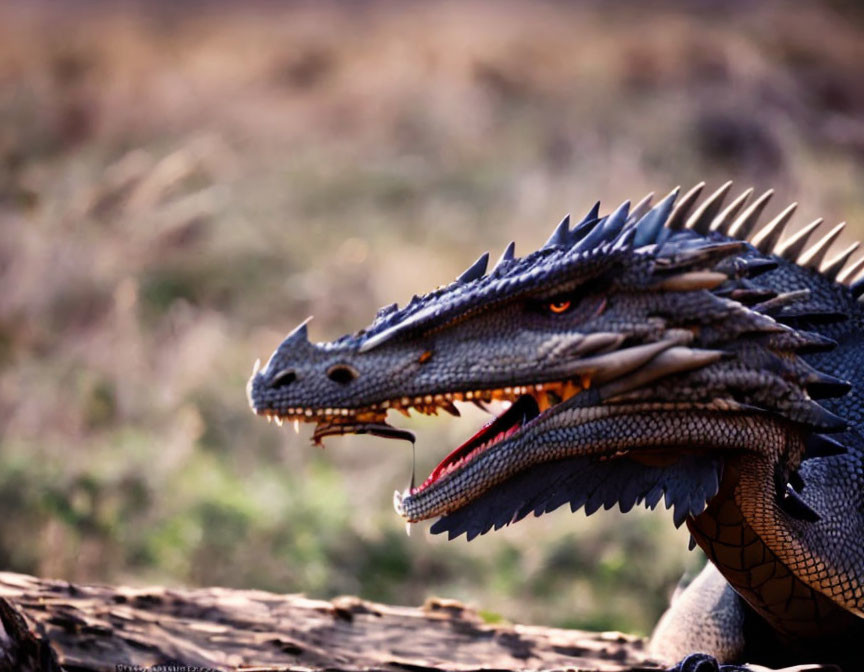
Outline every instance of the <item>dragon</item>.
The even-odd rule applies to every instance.
[[[470,538],[565,505],[590,515],[601,508],[665,505],[711,560],[661,617],[649,644],[654,657],[678,670],[744,669],[743,664],[778,665],[816,662],[860,670],[864,615],[864,327],[862,260],[852,261],[857,243],[825,260],[844,224],[836,225],[808,246],[822,219],[792,232],[793,203],[763,224],[771,190],[755,198],[751,188],[728,203],[731,181],[701,200],[704,182],[682,196],[678,188],[654,205],[652,193],[632,207],[628,201],[603,216],[598,202],[577,224],[565,217],[540,249],[519,258],[511,242],[490,271],[486,252],[453,282],[400,306],[383,307],[369,327],[327,343],[310,343],[305,322],[286,337],[262,369],[259,360],[246,389],[252,410],[267,420],[315,423],[313,439],[352,433],[413,440],[412,434],[388,423],[388,412],[460,413],[453,402],[501,400],[505,410],[444,458],[423,483],[394,494],[395,510],[410,523],[435,518],[431,532]]]

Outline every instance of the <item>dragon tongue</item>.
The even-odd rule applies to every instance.
[[[489,445],[508,437],[517,431],[523,424],[539,415],[540,410],[534,397],[529,394],[525,394],[512,404],[509,409],[487,424],[473,436],[449,454],[433,471],[427,481],[429,483],[434,481],[447,471],[448,467],[455,464],[478,448]]]

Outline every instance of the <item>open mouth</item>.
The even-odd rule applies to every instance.
[[[532,420],[541,414],[539,406],[534,396],[529,394],[524,394],[503,413],[487,424],[473,436],[443,459],[430,475],[420,486],[410,489],[410,494],[413,495],[425,489],[442,477],[461,467],[465,463],[481,454],[497,443],[507,439],[519,431]]]
[[[516,434],[532,421],[590,386],[590,377],[581,376],[577,378],[531,385],[518,385],[492,389],[442,393],[390,399],[361,408],[316,408],[298,407],[286,409],[284,413],[264,408],[254,408],[255,412],[280,425],[286,422],[292,423],[296,431],[300,422],[314,422],[313,442],[320,446],[324,437],[351,434],[365,434],[414,442],[415,438],[412,432],[392,426],[387,421],[387,411],[394,410],[410,417],[410,410],[429,415],[436,415],[441,410],[456,416],[461,415],[453,402],[472,402],[483,408],[485,403],[497,401],[509,404],[506,409],[443,459],[422,484],[410,490],[411,495],[421,492],[449,474],[460,469],[486,451]]]

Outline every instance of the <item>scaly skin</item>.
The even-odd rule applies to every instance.
[[[508,401],[513,406],[446,458],[421,486],[395,494],[395,509],[410,522],[438,517],[431,530],[468,538],[567,503],[590,514],[600,507],[667,504],[677,525],[685,523],[728,585],[706,574],[662,620],[652,644],[658,657],[671,661],[699,649],[731,663],[747,660],[768,664],[821,661],[842,664],[857,660],[857,637],[864,632],[864,379],[864,313],[857,299],[864,286],[840,284],[858,272],[845,252],[818,269],[838,229],[804,252],[808,232],[776,244],[795,207],[788,207],[747,242],[771,192],[745,206],[750,190],[721,211],[728,184],[694,208],[702,184],[678,200],[677,189],[652,209],[645,199],[631,211],[627,202],[605,218],[595,208],[575,227],[565,218],[542,249],[518,259],[511,244],[489,274],[485,254],[454,283],[414,300],[405,308],[384,307],[370,328],[331,343],[311,344],[303,324],[283,341],[262,371],[257,366],[247,389],[253,411],[270,419],[316,423],[315,441],[329,435],[366,432],[392,438],[412,438],[387,423],[388,410],[459,413],[453,401]]]

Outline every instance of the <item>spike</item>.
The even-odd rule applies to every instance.
[[[564,246],[568,245],[570,220],[570,216],[568,213],[561,221],[553,232],[551,236],[543,246],[544,249],[549,247]]]
[[[599,218],[599,213],[600,203],[598,200],[591,209],[579,223],[574,226],[570,233],[569,241],[571,245],[576,243],[589,233],[593,229]]]
[[[840,233],[846,226],[846,222],[841,222],[832,229],[824,236],[807,250],[802,253],[798,259],[798,264],[802,266],[811,268],[818,269],[825,256],[829,247]]]
[[[773,252],[777,242],[798,206],[797,202],[791,204],[765,225],[753,236],[752,241],[753,245],[762,253],[769,254]]]
[[[779,497],[777,502],[784,511],[795,519],[810,522],[816,522],[821,519],[817,512],[810,507],[791,487],[787,486],[783,495]]]
[[[654,192],[650,192],[634,206],[631,210],[629,218],[629,222],[636,222],[644,216],[651,208],[651,203],[654,196]]]
[[[730,226],[728,232],[729,236],[742,240],[746,240],[752,230],[757,223],[759,218],[768,202],[773,196],[774,190],[770,189],[765,192],[744,211]]]
[[[581,368],[592,372],[592,384],[602,384],[632,372],[644,365],[660,353],[678,344],[673,340],[662,340],[656,342],[622,349],[582,360],[574,369],[578,373]]]
[[[809,289],[802,289],[779,294],[774,297],[752,307],[754,311],[769,315],[772,315],[789,305],[808,299],[811,293]]]
[[[653,287],[654,288],[667,291],[692,291],[704,289],[711,290],[726,282],[729,278],[725,273],[710,271],[693,271],[669,277]]]
[[[813,371],[804,381],[805,386],[809,395],[814,399],[819,399],[844,396],[851,390],[851,384],[847,381],[819,371]]]
[[[725,354],[721,351],[691,349],[683,346],[676,346],[662,352],[646,365],[628,377],[608,383],[603,389],[604,398],[609,398],[625,393],[671,374],[678,373],[702,367],[717,361]]]
[[[810,223],[776,248],[774,253],[788,261],[795,261],[799,254],[806,244],[810,236],[823,222],[822,217]]]
[[[309,316],[302,322],[291,332],[286,337],[283,342],[283,344],[302,342],[308,342],[308,333],[307,326],[313,317],[314,316]]]
[[[677,204],[671,215],[665,223],[666,228],[673,230],[678,230],[683,228],[690,210],[705,186],[705,182],[703,181],[694,186],[689,192],[687,192]]]
[[[441,404],[441,408],[450,414],[456,417],[460,417],[461,414],[457,407],[451,402],[448,401]]]
[[[837,281],[844,284],[848,281],[854,280],[855,277],[862,268],[864,268],[864,256],[863,256],[851,264],[837,275]]]
[[[609,216],[603,227],[606,240],[616,237],[627,221],[630,209],[630,201],[626,200]]]
[[[728,181],[706,199],[687,220],[685,227],[693,230],[704,235],[708,233],[710,229],[710,225],[720,208],[724,199],[732,185],[732,181]]]
[[[489,258],[489,252],[484,252],[476,261],[457,278],[456,282],[461,283],[467,283],[479,279],[485,274]]]
[[[295,419],[293,422],[293,427],[295,434],[299,435],[300,431],[299,423],[299,419]]]
[[[854,242],[844,251],[837,254],[834,258],[829,261],[825,267],[821,269],[821,273],[826,277],[832,280],[836,280],[838,274],[845,265],[851,256],[861,244],[858,242]]]
[[[718,231],[725,234],[727,226],[733,221],[737,214],[755,190],[751,187],[741,194],[721,212],[713,221],[710,226],[710,231]]]
[[[802,460],[817,458],[828,457],[847,453],[847,448],[840,442],[830,437],[820,434],[810,434],[805,441],[805,451]]]
[[[511,241],[507,246],[493,268],[493,272],[501,267],[505,264],[511,261],[515,258],[515,241]]]
[[[654,244],[660,231],[668,220],[676,199],[681,187],[676,187],[659,203],[649,212],[645,216],[640,219],[636,225],[636,233],[633,241],[634,247],[641,247],[645,245]]]

